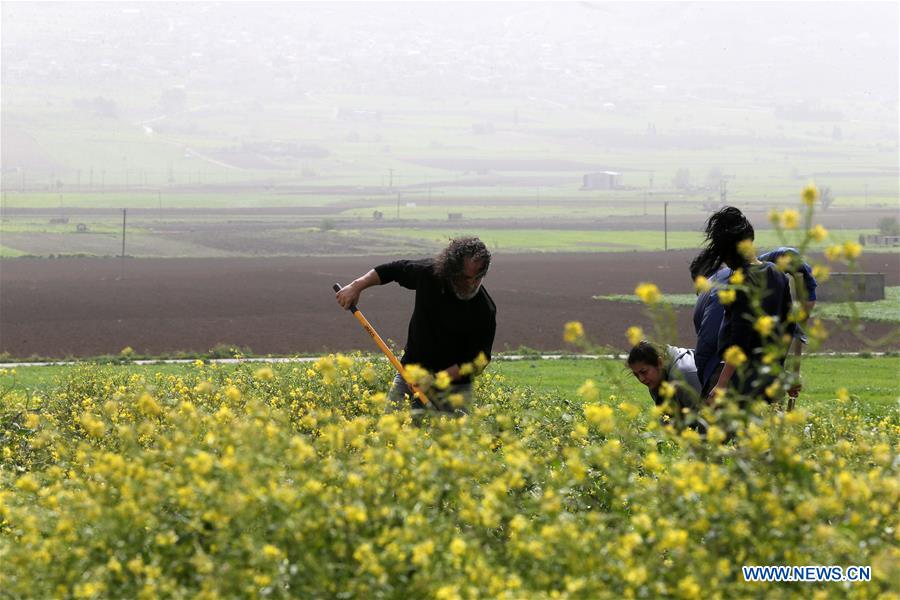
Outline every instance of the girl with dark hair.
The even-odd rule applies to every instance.
[[[647,387],[656,406],[664,405],[669,395],[677,414],[668,416],[680,430],[686,422],[691,427],[695,427],[696,419],[694,414],[699,406],[700,383],[694,361],[693,350],[669,346],[659,348],[647,341],[641,341],[631,349],[627,359],[627,365],[638,380]]]
[[[793,335],[794,325],[787,322],[791,307],[789,278],[770,262],[763,262],[756,258],[753,248],[754,232],[752,225],[739,209],[726,206],[709,217],[705,229],[705,246],[690,266],[692,279],[700,276],[711,277],[723,264],[733,271],[730,281],[735,285],[733,290],[717,290],[725,314],[718,336],[717,355],[721,365],[710,381],[715,384],[708,392],[707,401],[713,403],[717,393],[722,393],[730,387],[742,396],[742,400],[753,399],[769,399],[765,391],[776,380],[771,367],[777,361],[783,366],[788,344],[765,366],[763,362],[763,346],[772,338],[777,340],[782,329]],[[741,349],[746,364],[738,374],[739,360],[721,362],[726,351],[735,346]],[[738,358],[742,354],[733,352]]]

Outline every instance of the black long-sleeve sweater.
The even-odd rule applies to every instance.
[[[496,330],[496,306],[483,285],[471,300],[461,300],[455,295],[449,283],[435,274],[433,259],[418,260],[399,260],[374,267],[382,284],[395,281],[402,286],[416,291],[415,307],[409,323],[408,335],[401,363],[406,364],[417,364],[433,372],[439,371],[457,364],[471,363],[482,351],[489,360]]]

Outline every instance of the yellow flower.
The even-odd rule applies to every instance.
[[[761,336],[766,337],[770,335],[775,325],[775,321],[773,317],[765,315],[758,318],[754,324],[754,328]]]
[[[640,408],[637,406],[628,402],[622,401],[618,406],[619,409],[629,417],[633,418],[640,414]],[[615,396],[610,396],[611,400],[613,400]]]
[[[711,282],[704,276],[700,275],[695,278],[694,283],[695,291],[698,293],[703,293],[710,290],[712,286]]]
[[[461,556],[465,553],[466,549],[466,545],[465,541],[458,537],[455,537],[450,544],[450,551],[452,555],[457,556]]]
[[[484,352],[480,352],[474,361],[474,365],[479,373],[483,371],[487,366],[489,362],[487,357]]]
[[[274,377],[274,373],[271,367],[266,366],[256,370],[254,373],[254,378],[261,381],[271,381]]]
[[[846,241],[843,245],[844,255],[849,259],[853,260],[857,258],[861,255],[862,251],[862,247],[859,243],[851,241]]]
[[[281,556],[281,551],[275,546],[271,544],[267,544],[263,546],[262,553],[266,558],[275,559]]]
[[[786,209],[781,215],[781,226],[786,229],[794,229],[798,226],[799,222],[800,216],[799,212],[793,209]]]
[[[736,297],[736,290],[719,290],[717,293],[720,303],[725,306],[729,305],[735,301]]]
[[[375,369],[370,365],[366,365],[361,372],[362,377],[365,382],[371,385],[376,381],[377,377],[377,373]]]
[[[748,239],[742,241],[737,244],[737,249],[738,253],[748,261],[750,261],[754,259],[757,253],[754,244],[752,240]]]
[[[127,358],[127,357],[131,356],[134,352],[134,350],[129,346],[127,346],[120,351],[120,355]]]
[[[564,326],[564,340],[568,343],[574,343],[580,340],[584,337],[584,332],[583,325],[577,321],[569,321]]]
[[[225,392],[225,396],[229,401],[234,403],[239,401],[241,397],[241,393],[239,389],[232,385],[226,388]]]
[[[208,394],[212,389],[212,384],[208,381],[202,381],[196,385],[193,392],[200,394]]]
[[[733,272],[729,279],[729,283],[736,285],[742,285],[745,279],[742,269],[738,269]]]
[[[89,413],[85,413],[81,415],[80,420],[82,426],[91,437],[99,438],[104,435],[106,428],[104,423],[100,420],[95,418]]]
[[[413,547],[412,563],[416,565],[423,567],[428,565],[430,558],[434,551],[434,541],[429,540],[421,543]]]
[[[740,347],[734,345],[725,350],[723,358],[727,364],[737,367],[745,363],[747,359],[746,355]]]
[[[813,206],[818,198],[819,197],[819,193],[814,183],[810,182],[804,189],[802,192],[802,197],[803,203],[807,206]]]
[[[816,224],[813,228],[809,229],[809,234],[810,238],[817,242],[823,241],[828,235],[827,229],[820,224]]]
[[[426,383],[430,377],[430,375],[427,370],[416,364],[411,364],[403,366],[407,376],[407,380],[417,385]]]
[[[707,440],[713,443],[719,443],[725,440],[726,434],[722,429],[712,424],[707,430]]]
[[[829,261],[835,261],[839,260],[843,257],[844,251],[844,247],[838,244],[835,244],[825,249],[824,253],[826,257]]]
[[[690,574],[678,582],[677,590],[679,598],[686,600],[698,600],[702,597],[700,585],[696,581]]]
[[[779,271],[783,272],[787,271],[793,267],[792,263],[793,263],[792,257],[789,255],[782,255],[776,260],[775,264]]]
[[[662,469],[662,463],[660,460],[659,454],[655,452],[649,452],[644,458],[643,462],[643,466],[650,472],[656,472]]]
[[[662,398],[667,399],[671,399],[675,394],[676,390],[674,385],[667,381],[665,381],[660,384],[659,390],[659,394]]]
[[[461,600],[462,597],[454,586],[450,585],[446,585],[441,587],[436,590],[435,595],[435,600]]]
[[[663,534],[659,544],[661,549],[678,549],[686,546],[688,539],[688,533],[685,529],[671,528],[666,530]]]
[[[31,473],[27,473],[16,480],[15,487],[26,492],[36,492],[40,487],[38,482]]]
[[[215,462],[214,456],[204,451],[199,451],[194,457],[190,457],[185,460],[186,463],[192,472],[198,475],[204,475],[208,473],[213,469]]]
[[[584,402],[589,403],[596,402],[599,398],[599,391],[595,383],[592,379],[587,379],[577,390],[577,394]]]
[[[640,586],[646,581],[648,576],[647,569],[641,565],[636,567],[633,567],[628,570],[625,575],[625,580],[634,586]]]
[[[830,278],[830,274],[831,270],[828,266],[816,265],[812,269],[812,275],[818,282],[822,282],[826,281]]]
[[[584,407],[584,413],[586,418],[590,424],[596,427],[603,433],[609,433],[614,429],[615,425],[614,413],[612,408],[606,405],[591,404]]]
[[[630,326],[626,331],[626,336],[630,344],[633,346],[637,345],[644,338],[644,334],[643,330],[639,327],[635,326]]]
[[[140,396],[138,403],[138,409],[144,414],[150,416],[158,416],[161,412],[161,408],[154,398],[149,393],[145,392]]]
[[[661,299],[661,295],[657,285],[650,283],[641,283],[635,288],[635,293],[640,299],[640,300],[646,304],[657,304]]]
[[[809,335],[814,339],[821,341],[827,338],[828,334],[827,330],[824,325],[820,319],[814,319],[812,324],[808,330]]]
[[[636,529],[643,531],[650,531],[653,526],[653,522],[650,516],[645,513],[641,512],[632,516],[631,521],[634,525]],[[658,455],[656,455],[655,462],[657,467],[662,466],[658,459]],[[656,454],[655,451],[647,454],[647,458],[649,458],[651,454]],[[645,467],[647,464],[647,460],[645,457]]]
[[[434,384],[439,390],[443,390],[449,387],[451,383],[451,379],[447,371],[441,370],[436,376]]]
[[[768,214],[768,219],[772,225],[778,225],[781,221],[781,212],[777,209],[771,209]]]

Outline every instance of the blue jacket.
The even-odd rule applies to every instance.
[[[726,267],[718,271],[710,278],[713,288],[700,294],[696,300],[693,318],[694,327],[697,335],[697,341],[694,356],[697,373],[702,388],[705,388],[719,363],[718,346],[719,333],[724,317],[724,308],[717,298],[716,287],[726,285],[732,271]]]
[[[802,275],[806,292],[806,300],[811,301],[816,301],[816,294],[817,282],[813,275],[810,265],[805,262],[801,262],[796,268],[796,272]],[[798,249],[791,247],[780,247],[763,254],[758,257],[760,261],[776,263],[780,257],[789,254],[799,256]]]
[[[699,295],[696,301],[693,319],[697,340],[694,356],[698,375],[702,387],[705,389],[721,360],[719,353],[719,342],[724,316],[724,308],[719,301],[717,293],[713,289]],[[815,301],[817,283],[808,264],[804,262],[796,268],[803,276],[808,301]],[[757,257],[764,262],[776,262],[778,258],[786,254],[800,255],[794,247],[779,247]],[[726,285],[732,273],[728,267],[723,267],[709,278],[714,287]],[[794,333],[804,339],[799,326]]]

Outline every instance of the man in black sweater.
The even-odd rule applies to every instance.
[[[496,306],[482,284],[490,264],[491,254],[483,242],[474,236],[452,239],[448,245],[436,258],[419,260],[400,260],[379,265],[337,292],[336,301],[345,308],[357,303],[362,291],[374,285],[381,285],[395,281],[402,286],[416,291],[415,306],[409,325],[407,342],[401,362],[405,365],[417,365],[435,374],[437,386],[449,379],[450,385],[444,394],[428,394],[435,408],[443,412],[464,412],[471,397],[473,371],[484,369],[490,358],[496,327]],[[404,396],[412,398],[412,394],[399,373],[395,378],[388,398],[394,409],[402,407]],[[415,414],[425,408],[414,398],[412,408]]]

